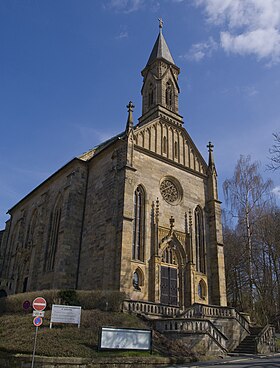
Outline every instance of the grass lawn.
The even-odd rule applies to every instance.
[[[150,356],[150,352],[128,351],[98,351],[99,330],[103,326],[112,326],[120,328],[133,328],[146,329],[150,326],[136,315],[119,312],[121,303],[124,298],[124,294],[116,291],[102,291],[47,290],[38,292],[32,292],[13,295],[0,299],[0,352],[29,354],[33,352],[35,332],[35,326],[33,325],[32,308],[27,311],[23,311],[23,302],[27,300],[32,301],[39,295],[44,297],[47,301],[47,308],[43,321],[43,325],[38,328],[36,355],[68,357],[93,358],[99,356]],[[153,355],[171,357],[175,361],[187,358],[197,359],[183,342],[169,339],[157,331],[153,331]],[[80,329],[76,325],[54,324],[52,329],[49,329],[52,304],[80,305],[82,309]]]
[[[96,310],[82,310],[81,321],[81,328],[73,325],[60,324],[54,325],[52,329],[49,328],[50,320],[50,311],[46,311],[43,321],[43,325],[39,327],[37,341],[36,354],[48,356],[64,356],[83,357],[88,358],[96,356],[98,354],[111,356],[112,352],[97,352],[98,340],[98,334],[100,326],[109,326],[139,328],[147,328],[147,325],[135,316],[116,312],[106,312],[95,309]],[[23,313],[3,314],[0,318],[0,350],[15,353],[23,353],[32,354],[35,332],[35,328],[33,322],[32,312]],[[135,355],[133,354],[150,355],[146,352],[129,352],[113,351],[114,356],[119,355]]]

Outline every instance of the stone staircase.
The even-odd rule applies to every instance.
[[[256,354],[258,353],[257,348],[257,338],[263,329],[262,327],[250,327],[250,334],[243,340],[241,342],[234,350],[233,353],[244,354]]]
[[[229,352],[236,354],[251,354],[266,353],[275,351],[275,330],[273,326],[257,327],[251,325],[248,318],[245,314],[238,312],[235,308],[202,304],[196,303],[187,308],[182,308],[150,302],[135,300],[125,300],[123,304],[123,311],[129,313],[135,313],[149,321],[152,328],[162,333],[168,338],[179,340],[188,345],[194,352],[199,345],[199,349],[204,349],[207,354],[226,354]]]
[[[275,328],[269,324],[264,327],[254,326],[250,326],[250,334],[244,339],[241,342],[233,351],[234,354],[264,354],[274,352],[276,351],[275,338]]]

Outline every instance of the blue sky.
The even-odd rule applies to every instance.
[[[269,148],[273,143],[272,133],[280,131],[280,0],[87,0],[0,0],[0,116],[1,134],[0,157],[0,230],[8,218],[6,211],[51,174],[71,159],[124,129],[127,117],[126,106],[130,99],[135,105],[134,120],[141,116],[141,94],[142,78],[140,72],[144,68],[158,34],[158,18],[162,17],[164,21],[163,32],[175,62],[181,69],[179,80],[181,91],[179,99],[179,109],[184,118],[185,126],[203,155],[207,159],[207,144],[210,139],[215,144],[214,153],[219,176],[220,196],[223,200],[221,186],[224,180],[231,177],[237,160],[241,153],[261,162],[263,176],[273,178],[276,193],[280,194],[280,179],[279,172],[272,173],[265,170],[269,155]]]

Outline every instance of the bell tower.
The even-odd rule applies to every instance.
[[[178,81],[178,77],[180,70],[175,64],[162,32],[163,24],[162,19],[159,19],[159,34],[153,48],[147,63],[141,73],[143,77],[143,86],[141,91],[142,97],[142,115],[139,121],[141,125],[156,118],[164,115],[169,120],[176,120],[177,125],[182,125],[182,118],[178,113],[178,96],[180,92]]]

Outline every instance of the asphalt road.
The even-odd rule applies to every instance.
[[[190,367],[194,368],[199,367],[216,367],[220,368],[224,367],[229,368],[251,368],[249,367],[258,368],[280,368],[280,354],[272,356],[250,356],[244,357],[246,356],[233,357],[225,358],[224,360],[214,361],[199,363],[195,363],[179,365],[172,365],[167,368],[181,368]]]

